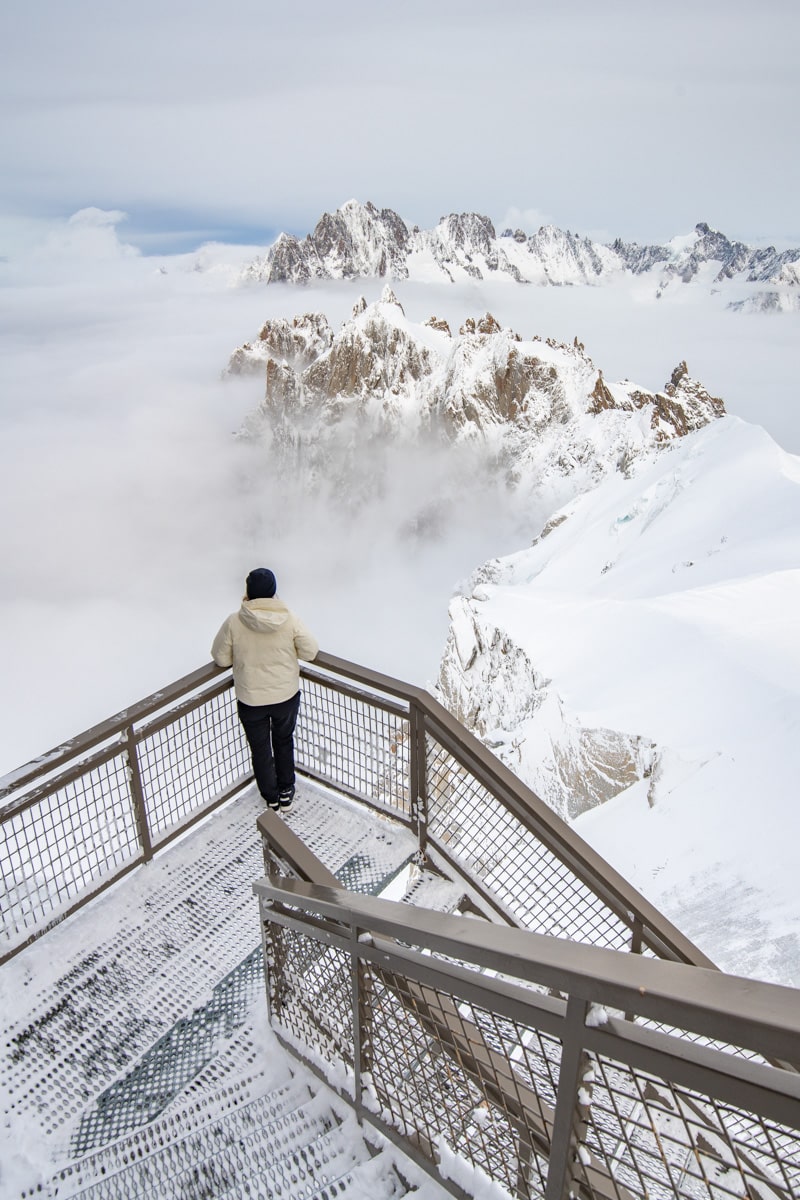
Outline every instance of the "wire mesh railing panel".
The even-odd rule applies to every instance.
[[[710,1038],[684,1028],[645,1018],[637,1015],[635,1019],[638,1026],[675,1037],[711,1049],[759,1063],[764,1063],[768,1061],[765,1056],[743,1045],[736,1045],[728,1041]]]
[[[270,923],[265,928],[266,965],[270,991],[270,1008],[272,1019],[294,1042],[306,1046],[311,1054],[331,1063],[343,1063],[352,1070],[354,1066],[354,1036],[350,953],[336,946],[328,945],[294,930]]]
[[[653,1200],[670,1200],[675,1197],[691,1200],[722,1200],[745,1197],[775,1200],[800,1196],[800,1145],[795,1131],[669,1081],[601,1056],[591,1056],[580,1094],[584,1139],[574,1176],[592,1196],[591,1178],[583,1166],[591,1157],[605,1165],[617,1195],[644,1195]]]
[[[315,679],[305,679],[299,720],[295,736],[296,755],[299,766],[313,776],[339,787],[348,793],[382,805],[406,816],[410,815],[409,761],[410,755],[409,723],[405,717],[384,709],[361,695],[351,695]]]
[[[467,870],[500,898],[522,926],[533,931],[619,950],[629,949],[631,933],[628,925],[563,862],[540,841],[537,836],[433,738],[427,739],[428,829]]]
[[[173,828],[250,772],[248,748],[238,720],[233,692],[226,690],[180,716],[169,725],[143,737],[136,747],[152,841],[156,842]]]
[[[516,1196],[530,1198],[543,1195],[548,1165],[541,1149],[550,1137],[561,1050],[559,1041],[429,985],[421,985],[382,967],[365,966],[362,1000],[368,1074],[364,1077],[371,1103],[388,1124],[425,1145],[441,1148],[441,1143]]]
[[[0,951],[6,950],[62,912],[83,893],[101,884],[141,854],[131,797],[129,774],[122,753],[94,766],[76,779],[60,784],[55,780],[52,791],[13,814],[5,815],[0,828]]]

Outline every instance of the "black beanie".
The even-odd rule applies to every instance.
[[[264,568],[257,568],[250,572],[246,580],[247,599],[252,600],[258,598],[273,598],[276,593],[276,581],[275,576],[271,570]]]

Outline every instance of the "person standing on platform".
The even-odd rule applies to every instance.
[[[319,651],[318,643],[303,623],[278,597],[275,575],[268,568],[256,568],[246,578],[246,593],[239,610],[227,618],[214,639],[210,655],[219,667],[232,667],[238,714],[251,751],[253,770],[260,793],[271,810],[286,812],[291,809],[295,793],[294,734],[301,699],[299,660],[312,661]]]

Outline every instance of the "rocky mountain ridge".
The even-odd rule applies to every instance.
[[[662,392],[651,392],[630,382],[607,382],[577,339],[570,345],[502,328],[491,314],[468,320],[455,334],[444,320],[432,317],[421,325],[408,320],[396,295],[387,285],[380,300],[368,306],[363,297],[337,332],[320,312],[266,321],[256,338],[235,350],[226,369],[232,374],[264,373],[264,398],[246,426],[250,436],[268,436],[275,469],[329,480],[331,470],[363,478],[369,462],[385,447],[423,446],[429,449],[470,447],[497,484],[538,496],[543,504],[555,506],[611,472],[631,473],[637,461],[725,413],[723,404],[690,377],[685,362],[678,366]]]
[[[476,213],[449,214],[430,231],[407,225],[395,211],[351,200],[332,214],[324,213],[312,233],[301,239],[283,232],[264,255],[252,261],[241,273],[240,282],[307,284],[314,281],[379,277],[390,280],[451,281],[505,277],[514,282],[544,285],[599,285],[625,276],[651,279],[657,295],[672,284],[698,282],[718,288],[734,281],[769,286],[748,299],[750,307],[774,311],[795,307],[780,298],[800,284],[800,249],[754,248],[725,236],[701,221],[687,237],[677,237],[665,245],[641,245],[617,239],[606,245],[547,224],[532,235],[508,228],[498,234],[490,218]]]

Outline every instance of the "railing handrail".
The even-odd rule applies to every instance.
[[[0,777],[0,811],[4,799],[11,793],[24,787],[105,741],[123,732],[126,728],[231,670],[209,662],[152,693],[73,737],[66,740]],[[419,700],[428,694],[419,688],[320,650],[312,664],[397,697]],[[303,662],[301,671],[307,667]]]
[[[463,755],[479,765],[480,771],[500,789],[504,802],[513,809],[518,808],[534,816],[538,826],[546,831],[552,847],[565,854],[624,909],[640,920],[644,927],[651,930],[680,961],[715,970],[716,964],[705,954],[585,841],[529,787],[522,781],[467,729],[428,691],[321,651],[314,661],[315,665],[397,696],[417,705],[445,736],[451,752],[457,744]]]
[[[24,787],[105,741],[123,732],[130,726],[225,673],[228,668],[222,668],[211,662],[180,678],[74,737],[69,739],[0,778],[0,815],[2,811],[2,802],[9,794]]]
[[[301,664],[301,674],[311,678],[320,670],[399,699],[424,716],[424,720],[454,756],[493,788],[507,808],[526,822],[535,821],[538,838],[577,872],[619,915],[635,920],[677,960],[712,969],[716,964],[620,874],[587,844],[578,834],[471,733],[427,690],[321,650],[311,664]],[[123,735],[138,722],[231,671],[211,662],[171,683],[0,779],[0,818],[16,801],[4,805],[7,796],[20,792],[41,777],[50,776],[67,763],[115,736]]]
[[[487,923],[294,878],[273,876],[254,882],[254,894],[319,916],[343,919],[363,932],[370,932],[530,982],[580,995],[584,1000],[623,1011],[635,1010],[642,1017],[772,1056],[800,1060],[800,1007],[796,988],[749,979],[686,964],[639,956],[553,937],[518,928]],[[800,1077],[790,1073],[797,1084],[800,1099]]]

